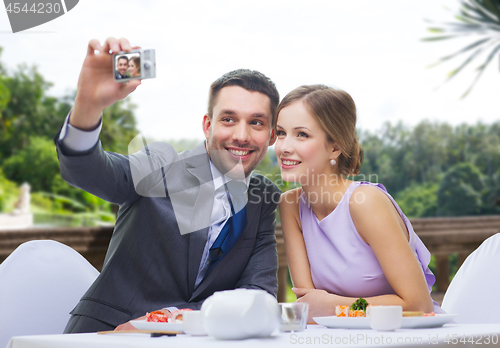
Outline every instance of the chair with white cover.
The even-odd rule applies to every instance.
[[[500,323],[500,301],[498,301],[498,295],[500,291],[500,232],[487,239],[472,253],[467,258],[456,274],[448,288],[443,299],[442,305],[442,309],[451,314],[458,314],[455,322],[460,324],[471,323],[481,324],[490,323]]]
[[[43,334],[62,334],[70,317],[69,313],[76,305],[81,297],[97,277],[99,273],[87,260],[72,248],[58,242],[50,240],[37,240],[24,243],[11,253],[0,265],[0,348],[5,347],[12,336]]]

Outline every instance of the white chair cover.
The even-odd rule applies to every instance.
[[[46,240],[38,240],[24,243],[11,253],[0,265],[0,348],[5,347],[12,336],[43,334],[62,334],[66,324],[70,317],[69,313],[76,305],[81,297],[100,273],[87,260],[73,249],[56,241]]]
[[[455,322],[460,324],[464,323],[500,323],[500,303],[498,296],[500,293],[500,232],[483,241],[479,248],[469,255],[456,274],[445,294],[442,304],[442,309],[451,314],[458,314]]]

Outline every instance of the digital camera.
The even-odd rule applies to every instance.
[[[115,82],[126,82],[133,79],[141,79],[156,78],[156,72],[155,49],[137,49],[126,52],[120,52],[113,55],[113,74]]]

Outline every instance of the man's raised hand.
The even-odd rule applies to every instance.
[[[125,83],[118,83],[114,81],[113,60],[113,54],[122,51],[129,51],[140,47],[132,47],[127,39],[123,38],[119,39],[109,37],[102,46],[98,40],[94,39],[90,41],[87,48],[87,52],[78,81],[77,93],[73,110],[70,117],[70,124],[80,129],[85,130],[94,129],[99,122],[100,116],[104,108],[111,105],[127,96],[137,88],[141,84],[140,80],[132,80]]]

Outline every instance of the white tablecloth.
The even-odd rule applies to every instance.
[[[278,348],[282,347],[313,346],[358,347],[406,347],[411,346],[426,347],[474,347],[487,345],[500,347],[500,324],[478,324],[456,325],[449,324],[440,328],[418,329],[402,329],[391,332],[379,332],[372,330],[362,330],[332,329],[317,325],[309,325],[305,331],[294,333],[275,333],[272,337],[259,339],[250,339],[238,341],[220,341],[208,336],[194,337],[187,335],[167,336],[152,338],[146,334],[77,334],[55,335],[23,336],[13,337],[7,347],[12,348],[115,348],[122,348],[126,347],[143,348],[167,347],[171,348],[180,347],[184,348],[197,347],[210,348],[239,347]]]

